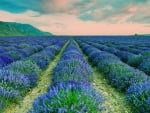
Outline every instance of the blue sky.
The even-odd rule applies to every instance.
[[[0,19],[2,21],[14,21],[24,23],[28,23],[40,28],[40,29],[56,33],[57,34],[85,34],[88,30],[87,34],[121,34],[144,33],[150,33],[150,6],[150,0],[0,0],[0,14],[4,16]],[[107,31],[102,28],[105,28],[109,31]]]

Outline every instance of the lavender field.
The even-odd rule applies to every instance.
[[[0,113],[150,113],[150,41],[150,37],[146,36],[71,36],[43,36],[39,37],[0,37]]]

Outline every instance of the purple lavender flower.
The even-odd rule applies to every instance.
[[[2,69],[4,70],[0,70],[0,83],[1,81],[0,85],[1,84],[5,85],[5,87],[13,87],[15,89],[20,89],[25,88],[26,89],[30,87],[30,82],[28,78],[22,74],[18,73],[16,73],[6,70]]]
[[[50,112],[62,112],[66,113],[73,112],[83,112],[81,113],[93,112],[97,113],[101,111],[102,109],[103,108],[98,106],[101,105],[103,101],[103,100],[102,96],[97,93],[92,87],[84,83],[81,83],[73,81],[70,81],[66,83],[59,83],[52,86],[51,87],[48,93],[37,98],[33,104],[33,108],[29,111],[29,113],[33,113]]]
[[[139,112],[149,113],[150,111],[150,80],[148,80],[144,82],[141,82],[131,85],[128,89],[126,93],[126,98],[129,103],[133,106],[134,106],[135,110]]]

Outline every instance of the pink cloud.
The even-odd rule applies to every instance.
[[[79,11],[79,9],[74,7],[74,4],[79,2],[80,1],[82,0],[44,0],[43,5],[43,9],[48,13],[62,13],[77,14]]]
[[[128,7],[128,12],[133,13],[137,11],[137,8],[135,7],[130,7],[129,9]]]
[[[14,21],[24,23],[28,23],[33,25],[41,29],[42,30],[51,32],[58,35],[104,35],[121,34],[125,34],[144,33],[150,33],[150,27],[146,27],[146,24],[130,23],[123,22],[125,23],[123,23],[111,24],[107,22],[102,22],[86,21],[86,22],[79,19],[74,15],[60,14],[47,15],[35,16],[39,14],[37,13],[38,12],[28,11],[23,14],[12,14],[7,12],[1,11],[0,10],[0,15],[4,15],[0,18],[1,21]]]
[[[64,9],[68,7],[70,3],[70,0],[52,0],[52,4],[54,5],[56,9]]]

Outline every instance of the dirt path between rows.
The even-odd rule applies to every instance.
[[[38,96],[47,92],[47,88],[49,87],[51,83],[51,79],[53,72],[53,70],[57,64],[57,63],[59,60],[62,54],[62,53],[68,44],[70,42],[67,42],[63,47],[59,53],[55,58],[48,66],[46,70],[41,73],[41,77],[39,81],[38,82],[37,86],[30,91],[32,92],[27,93],[29,94],[25,96],[23,100],[19,102],[20,104],[15,105],[17,104],[15,104],[8,107],[4,112],[5,113],[27,113],[30,108],[31,108],[34,101]]]
[[[133,113],[132,108],[131,110],[130,104],[129,106],[125,99],[125,94],[122,92],[121,92],[115,88],[110,85],[109,85],[108,81],[107,81],[102,73],[98,71],[96,67],[92,67],[93,69],[93,83],[92,83],[95,89],[102,94],[105,99],[105,101],[103,105],[105,108],[106,106],[106,111],[103,111],[103,113]],[[88,60],[88,56],[85,55],[82,50],[79,46],[77,42],[75,42],[78,47],[84,55],[84,59],[85,58],[87,62]],[[92,65],[89,61],[88,63],[91,65]]]
[[[97,91],[101,92],[103,96],[105,99],[105,101],[104,106],[108,108],[107,109],[104,113],[109,113],[107,112],[112,113],[132,113],[132,109],[131,108],[128,104],[125,99],[125,95],[124,93],[119,91],[115,88],[114,88],[110,85],[109,85],[107,80],[105,79],[103,74],[102,74],[95,68],[92,70],[94,71],[93,76],[93,85]]]

